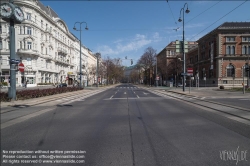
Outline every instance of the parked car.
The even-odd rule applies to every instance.
[[[62,84],[59,84],[56,86],[60,88],[61,87],[67,87],[67,84],[65,83],[60,83]]]

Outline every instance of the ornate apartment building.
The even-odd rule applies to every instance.
[[[44,6],[39,0],[15,0],[14,3],[21,7],[24,12],[25,20],[20,24],[15,24],[16,59],[20,59],[25,67],[25,71],[22,73],[16,70],[16,80],[17,86],[21,86],[25,80],[28,80],[28,86],[37,86],[38,83],[54,83],[65,82],[69,84],[72,84],[74,80],[79,80],[80,66],[80,43],[78,38],[71,33],[66,24],[49,6]],[[1,20],[0,29],[0,39],[1,69],[1,82],[7,82],[10,72],[9,59],[10,55],[9,46],[9,23]],[[96,64],[96,57],[88,48],[82,45],[82,51],[81,55],[82,63],[82,74],[86,73],[82,77],[83,82],[87,85],[88,64]]]

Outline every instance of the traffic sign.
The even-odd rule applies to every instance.
[[[24,72],[24,68],[25,68],[23,63],[20,63],[18,66],[18,68],[20,72]]]
[[[193,74],[193,68],[187,68],[187,73],[189,74]]]

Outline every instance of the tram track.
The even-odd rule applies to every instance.
[[[192,104],[195,106],[199,106],[200,108],[209,109],[225,115],[231,119],[233,119],[244,123],[250,125],[250,110],[246,108],[230,105],[202,99],[196,96],[188,95],[178,93],[162,91],[160,90],[151,90],[149,91],[157,95],[159,95],[165,97],[171,98],[183,101],[187,103]]]

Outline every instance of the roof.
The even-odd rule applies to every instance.
[[[248,30],[249,32],[250,26],[250,22],[225,22],[219,26],[211,31],[205,35],[203,36],[199,39],[196,41],[198,42],[202,39],[207,37],[211,35],[217,31],[220,30]]]
[[[45,13],[52,17],[56,17],[54,18],[59,17],[53,9],[48,6],[47,7],[43,5],[40,1],[38,1],[38,5],[44,12],[45,10]]]
[[[245,28],[249,29],[250,27],[250,22],[226,22],[222,24],[216,29],[247,29]]]

